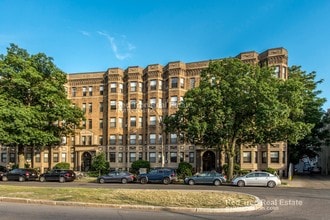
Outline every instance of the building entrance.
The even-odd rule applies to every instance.
[[[215,164],[215,153],[211,151],[207,151],[205,152],[204,153],[202,158],[203,162],[203,171],[209,171],[214,170],[216,169]]]
[[[89,171],[91,169],[92,157],[91,153],[89,152],[84,152],[82,155],[81,162],[82,160],[81,165],[81,170],[85,172]]]

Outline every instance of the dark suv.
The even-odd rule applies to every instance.
[[[145,174],[140,174],[138,177],[138,181],[143,184],[145,184],[149,182],[160,183],[168,184],[173,182],[177,181],[177,179],[176,170],[172,168],[158,168],[150,171],[149,173]]]
[[[61,183],[63,183],[69,181],[74,181],[76,177],[76,176],[73,170],[72,170],[55,169],[45,173],[41,174],[39,179],[41,182],[50,181],[58,181]]]
[[[2,181],[15,180],[17,180],[21,182],[24,181],[32,180],[36,180],[39,178],[38,175],[37,171],[33,169],[17,168],[18,169],[14,169],[8,172],[3,174],[2,179]]]

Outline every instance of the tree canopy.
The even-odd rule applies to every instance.
[[[11,44],[7,51],[7,55],[0,55],[0,144],[10,146],[18,146],[20,151],[24,146],[53,146],[61,144],[62,138],[74,132],[75,126],[79,126],[80,122],[83,118],[83,113],[79,108],[74,106],[67,98],[67,94],[65,88],[65,84],[67,83],[66,74],[55,65],[52,58],[47,56],[43,53],[38,53],[34,55],[30,55],[27,51],[18,47],[17,45]],[[20,164],[25,162],[20,160]]]
[[[295,143],[309,133],[314,124],[303,120],[307,113],[304,109],[308,103],[318,105],[323,102],[316,103],[309,98],[313,89],[314,81],[308,81],[311,85],[302,80],[302,76],[293,77],[285,80],[276,77],[272,68],[245,63],[237,59],[231,58],[210,62],[209,67],[201,72],[200,86],[188,91],[185,95],[183,101],[180,105],[176,114],[169,117],[164,120],[167,131],[179,133],[186,141],[206,147],[215,147],[223,151],[227,154],[229,161],[229,171],[228,175],[230,179],[233,172],[233,160],[239,145],[251,145],[273,143],[280,141],[288,141]]]

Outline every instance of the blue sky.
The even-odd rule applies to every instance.
[[[59,68],[68,73],[103,71],[111,67],[117,67],[125,69],[130,66],[137,66],[145,67],[150,64],[158,63],[164,65],[171,61],[178,61],[189,62],[234,56],[245,51],[251,51],[262,52],[270,48],[283,47],[289,51],[289,65],[299,65],[307,72],[316,71],[319,79],[324,79],[324,83],[318,87],[322,92],[321,96],[329,99],[324,106],[324,110],[330,108],[330,1],[324,0],[313,1],[307,0],[196,0],[57,0],[0,0],[0,54],[5,54],[10,43],[14,43],[32,54],[42,52],[53,58],[55,63]]]

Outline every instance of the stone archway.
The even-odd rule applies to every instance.
[[[86,172],[90,170],[91,168],[92,160],[92,156],[90,152],[85,152],[82,154],[81,163],[81,171]]]
[[[217,169],[216,168],[215,164],[216,166],[215,153],[212,151],[208,151],[204,152],[202,157],[203,163],[203,171],[209,171]]]

